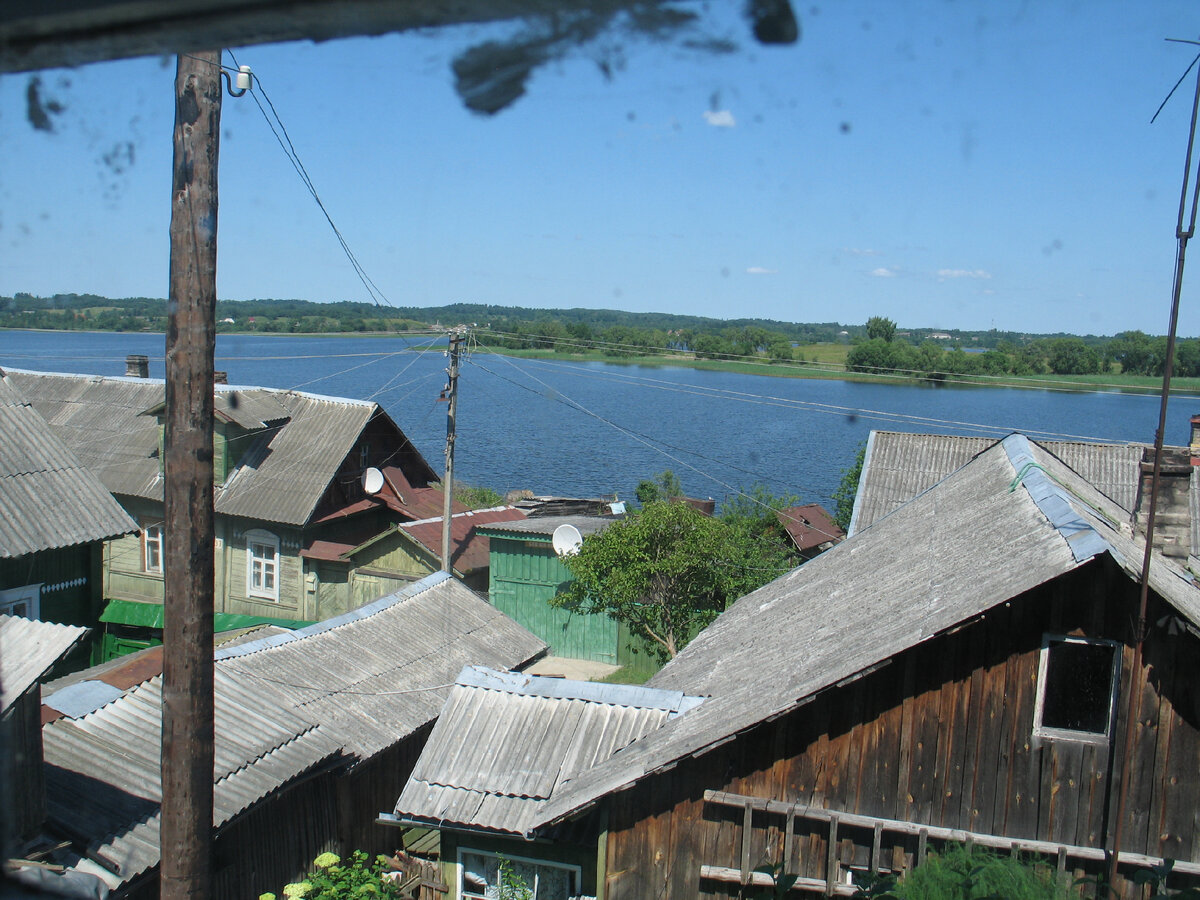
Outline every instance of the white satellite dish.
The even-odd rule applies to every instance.
[[[578,554],[583,539],[580,531],[575,526],[568,524],[562,524],[555,529],[552,536],[552,546],[558,556],[569,556]]]
[[[384,487],[384,477],[382,472],[378,468],[370,467],[365,470],[362,476],[362,486],[365,493],[372,495],[376,494]]]

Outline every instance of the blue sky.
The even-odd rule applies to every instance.
[[[739,53],[712,56],[613,35],[538,70],[515,105],[489,118],[470,113],[454,93],[450,63],[459,51],[505,30],[462,27],[441,32],[235,50],[259,75],[333,218],[371,277],[394,305],[430,306],[459,301],[539,307],[585,307],[852,323],[887,314],[903,326],[1110,334],[1130,328],[1165,332],[1175,249],[1174,230],[1193,82],[1190,78],[1152,127],[1149,118],[1197,49],[1163,40],[1198,37],[1200,10],[1185,2],[794,2],[803,33],[799,43],[783,48],[755,45],[733,4],[707,7],[708,29],[739,41]],[[0,77],[0,293],[90,292],[110,296],[166,296],[174,58],[137,60],[41,73],[42,94],[65,105],[52,133],[32,129],[25,117],[26,75]],[[366,300],[367,295],[252,100],[225,98],[221,149],[218,293],[228,299]],[[1200,335],[1195,267],[1182,298],[1181,334]],[[607,79],[595,61],[603,51],[621,63]]]

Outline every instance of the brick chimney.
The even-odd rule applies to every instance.
[[[148,357],[144,355],[131,354],[126,356],[126,376],[132,377],[145,378],[149,378],[148,363]]]
[[[1154,547],[1167,557],[1186,561],[1190,554],[1192,538],[1192,524],[1190,504],[1191,481],[1193,466],[1200,465],[1200,448],[1197,444],[1200,415],[1192,418],[1192,445],[1188,448],[1164,447],[1160,470],[1158,499],[1156,509]],[[1145,537],[1145,522],[1149,509],[1150,492],[1153,473],[1154,449],[1148,446],[1143,452],[1137,501],[1134,516],[1135,529],[1138,535]]]

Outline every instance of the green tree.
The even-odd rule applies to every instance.
[[[687,504],[655,501],[585,540],[578,554],[563,559],[574,578],[550,603],[582,614],[606,614],[627,625],[632,632],[650,638],[663,661],[673,658],[697,632],[710,623],[731,601],[776,577],[781,571],[762,564],[762,555],[755,542],[746,540],[746,532],[704,515]]]
[[[835,505],[834,520],[844,531],[848,531],[851,520],[860,477],[865,458],[866,443],[864,440],[859,447],[854,461],[848,468],[843,469],[839,486],[832,495]]]
[[[894,338],[896,330],[896,323],[889,318],[877,316],[874,316],[869,318],[866,324],[866,331],[868,339],[875,339],[877,338],[890,343]]]
[[[684,496],[681,482],[672,470],[665,470],[657,475],[652,479],[642,479],[638,484],[635,490],[635,495],[638,502],[644,505],[655,501],[670,500]]]

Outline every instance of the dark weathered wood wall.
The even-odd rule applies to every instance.
[[[1037,740],[1032,736],[1039,650],[1044,633],[1077,634],[1126,642],[1118,716],[1124,716],[1130,683],[1130,635],[1136,611],[1136,587],[1106,558],[989,611],[982,619],[899,655],[888,666],[703,756],[686,762],[612,799],[608,859],[608,900],[726,895],[729,888],[699,880],[700,865],[739,866],[741,814],[702,803],[706,788],[901,820],[1092,847],[1102,847],[1108,801],[1115,810],[1115,783],[1109,792],[1108,747],[1074,742]],[[1168,634],[1167,607],[1153,598],[1145,665],[1135,682],[1144,697],[1136,735],[1123,849],[1200,862],[1200,709],[1195,686],[1200,684],[1200,641],[1184,632]],[[824,878],[826,831],[818,826],[801,840],[800,875]],[[754,865],[780,860],[782,821],[772,828],[755,827]],[[847,833],[841,859],[864,865],[872,837]],[[910,865],[915,847],[900,842],[889,849],[894,867]],[[1125,723],[1118,723],[1115,746],[1122,746]]]

